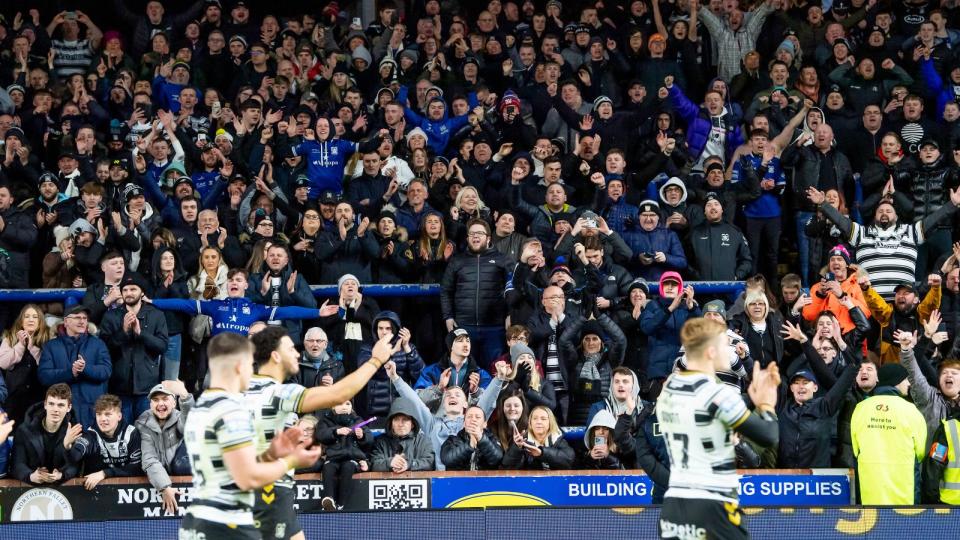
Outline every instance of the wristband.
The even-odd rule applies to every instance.
[[[379,369],[383,367],[386,363],[387,362],[375,357],[370,357],[369,361],[375,364],[376,369]]]
[[[287,470],[294,469],[296,468],[294,464],[290,458],[286,456],[281,458],[277,461],[283,462]]]

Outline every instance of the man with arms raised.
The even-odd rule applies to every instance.
[[[659,523],[661,539],[692,538],[749,538],[738,504],[739,477],[736,472],[736,458],[731,431],[736,430],[762,446],[769,447],[778,445],[778,420],[774,414],[780,377],[776,363],[772,361],[764,371],[754,363],[753,380],[747,391],[757,414],[752,414],[735,389],[718,381],[715,372],[728,369],[732,352],[726,326],[712,319],[697,318],[686,321],[679,334],[686,354],[688,371],[679,371],[668,378],[657,403],[657,415],[670,458],[671,472]]]

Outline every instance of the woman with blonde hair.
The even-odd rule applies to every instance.
[[[36,375],[43,348],[51,336],[51,330],[46,324],[43,311],[37,304],[27,304],[22,309],[11,327],[5,330],[0,345],[0,363],[9,393],[5,403],[9,418],[21,424],[28,407],[44,399],[44,389]]]
[[[476,218],[484,220],[493,228],[493,224],[490,209],[481,198],[478,190],[474,186],[466,185],[460,189],[449,212],[448,232],[450,238],[454,239],[457,245],[463,245],[466,240],[466,224],[472,219]]]
[[[514,429],[514,435],[510,445],[504,456],[503,465],[505,469],[544,470],[564,470],[571,469],[574,463],[575,457],[574,451],[565,440],[552,411],[544,406],[537,406],[532,409],[528,417],[528,429],[525,435]]]
[[[448,238],[445,225],[441,215],[437,213],[428,213],[421,220],[419,238],[410,246],[414,257],[412,271],[417,277],[417,281],[422,284],[439,283],[445,272],[449,260],[456,250],[455,245]],[[416,319],[412,328],[415,335],[415,342],[424,358],[438,358],[444,353],[443,346],[443,323],[440,313],[440,301],[438,296],[423,296],[410,299],[412,312],[420,314]]]

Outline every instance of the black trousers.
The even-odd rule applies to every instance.
[[[777,272],[779,245],[782,228],[781,217],[758,219],[746,218],[746,235],[753,261],[753,274],[762,273],[772,288],[777,281]]]
[[[353,476],[358,470],[357,465],[352,461],[344,461],[342,462],[325,462],[322,468],[322,479],[324,491],[324,497],[328,496],[334,498],[338,505],[343,505],[354,485]]]

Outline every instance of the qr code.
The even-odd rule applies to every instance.
[[[423,509],[428,508],[428,480],[370,480],[369,485],[369,508],[373,510],[384,509],[390,510],[397,509]]]

